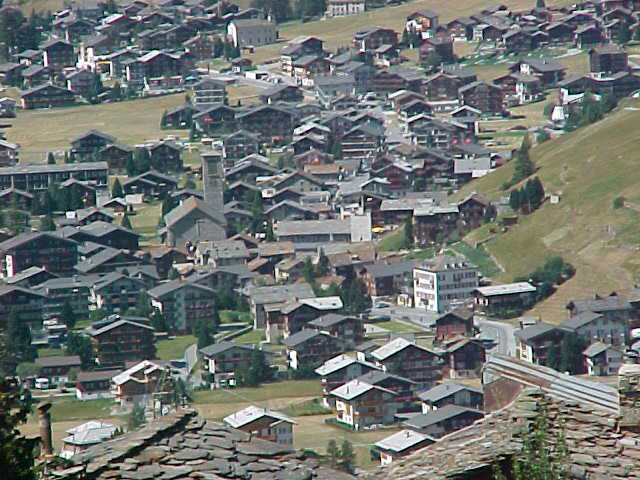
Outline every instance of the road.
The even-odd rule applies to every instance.
[[[515,328],[508,324],[500,322],[489,320],[483,317],[476,316],[474,319],[475,324],[480,330],[482,338],[489,338],[494,340],[498,343],[491,351],[491,353],[497,353],[510,356],[515,356],[516,348],[514,333],[515,333]]]
[[[372,308],[371,312],[371,316],[390,316],[392,320],[401,320],[408,321],[422,327],[430,327],[434,324],[436,319],[441,315],[437,313],[425,311],[424,309],[419,309],[396,306],[392,306],[384,308]]]

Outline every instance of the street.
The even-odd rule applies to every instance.
[[[410,322],[420,327],[429,328],[435,323],[435,320],[441,315],[435,312],[429,312],[423,309],[419,309],[396,306],[392,306],[384,308],[371,308],[371,316],[390,316],[392,320],[402,320]]]
[[[482,338],[489,338],[495,340],[497,344],[489,353],[497,353],[511,356],[515,356],[516,347],[514,334],[515,330],[511,325],[496,321],[487,320],[482,317],[475,316],[474,321],[475,324],[480,330]]]

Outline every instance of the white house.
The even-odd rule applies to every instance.
[[[249,406],[224,418],[223,422],[234,428],[242,430],[264,440],[268,440],[283,445],[293,445],[293,426],[296,422],[282,413],[272,410],[255,406]]]
[[[479,273],[476,267],[472,265],[463,257],[438,256],[415,267],[413,271],[414,287],[414,307],[436,312],[444,312],[452,309],[471,300],[473,291],[479,286]]]

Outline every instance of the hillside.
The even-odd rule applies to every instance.
[[[640,277],[640,259],[636,251],[640,248],[640,188],[640,171],[637,167],[640,139],[637,135],[637,127],[640,123],[640,100],[627,100],[610,115],[598,123],[545,143],[532,149],[531,157],[536,163],[539,176],[547,193],[560,195],[561,201],[554,206],[547,202],[537,211],[529,216],[521,216],[519,225],[510,228],[508,232],[491,237],[484,245],[506,271],[497,279],[510,282],[515,276],[526,275],[553,255],[560,255],[577,267],[576,276],[560,288],[557,293],[538,306],[532,313],[541,315],[547,321],[559,321],[565,317],[564,307],[570,299],[632,286]],[[504,181],[511,177],[514,165],[506,165],[495,172],[465,187],[455,196],[460,198],[471,191],[484,192],[494,200],[505,194],[499,188]],[[480,241],[491,236],[486,227],[470,233],[468,239]],[[627,202],[624,208],[613,209],[613,200],[621,195]]]

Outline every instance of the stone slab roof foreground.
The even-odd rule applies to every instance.
[[[180,410],[152,422],[140,429],[94,446],[70,458],[72,466],[62,470],[54,471],[50,477],[59,480],[74,480],[78,478],[85,480],[179,480],[202,479],[289,480],[351,480],[353,476],[320,466],[317,460],[305,456],[275,443],[252,437],[248,434],[221,423],[209,421],[197,416],[196,411]]]

